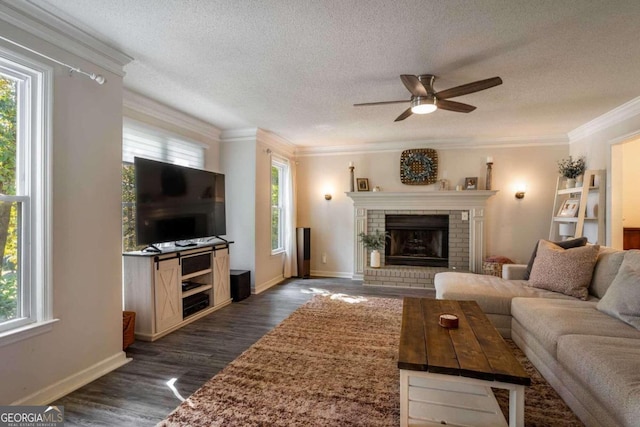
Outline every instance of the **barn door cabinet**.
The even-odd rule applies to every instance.
[[[124,279],[124,310],[136,312],[135,334],[137,339],[148,341],[154,341],[214,311],[231,303],[229,260],[229,244],[205,245],[194,249],[169,251],[158,254],[150,254],[137,251],[125,253],[123,257]]]

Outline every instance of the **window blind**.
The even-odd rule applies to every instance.
[[[204,155],[205,145],[176,135],[158,128],[144,125],[131,120],[125,120],[123,126],[123,162],[128,163],[133,163],[135,157],[141,157],[153,160],[161,161],[200,169],[204,169]]]

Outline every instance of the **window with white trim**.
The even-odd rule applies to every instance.
[[[158,128],[125,118],[123,122],[123,158],[122,181],[122,215],[123,251],[130,251],[140,248],[136,245],[135,224],[135,184],[134,157],[140,157],[204,170],[205,162],[205,145],[194,141],[190,141]]]
[[[284,192],[286,188],[286,177],[288,173],[288,164],[286,160],[280,159],[274,156],[271,161],[271,244],[272,254],[276,254],[284,251],[284,217],[285,213],[284,198]]]
[[[51,81],[52,72],[49,67],[0,48],[0,345],[22,339],[48,330],[52,317],[50,263],[51,180],[50,171],[50,121]]]

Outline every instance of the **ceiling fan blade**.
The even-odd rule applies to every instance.
[[[353,106],[357,107],[362,106],[366,106],[383,105],[387,104],[406,103],[411,101],[409,100],[400,100],[396,101],[387,101],[379,102],[365,103],[353,104]]]
[[[409,108],[406,110],[394,120],[396,122],[401,121],[405,119],[413,114],[411,110],[411,108]]]
[[[469,113],[477,108],[474,106],[458,102],[446,100],[442,100],[438,99],[437,102],[437,107],[440,109],[452,111],[456,112]]]
[[[417,96],[428,96],[427,90],[416,76],[412,75],[401,75],[400,77],[403,83],[412,95]]]
[[[436,97],[440,100],[456,97],[472,93],[483,90],[502,84],[502,80],[499,76],[487,79],[478,81],[459,86],[441,91],[436,93]]]

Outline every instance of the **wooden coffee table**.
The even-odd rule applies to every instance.
[[[524,387],[530,385],[530,379],[505,342],[475,301],[459,301],[416,298],[404,298],[398,367],[400,371],[400,404],[401,426],[443,425],[506,426],[506,421],[490,387],[509,389],[509,427],[524,426]],[[455,314],[459,319],[459,328],[447,329],[439,325],[439,315],[445,313]]]

